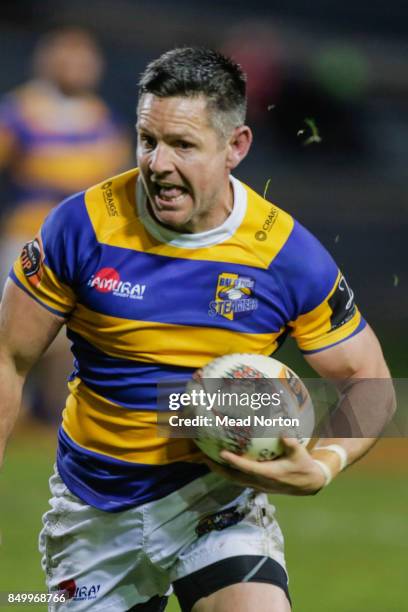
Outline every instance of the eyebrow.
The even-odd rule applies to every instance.
[[[174,132],[166,134],[165,137],[166,139],[175,140],[198,140],[198,137],[184,131],[179,133]],[[136,121],[135,127],[138,132],[144,133],[155,138],[156,137],[154,133],[146,127],[142,126]]]

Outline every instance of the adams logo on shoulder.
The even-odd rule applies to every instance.
[[[44,257],[41,239],[38,237],[24,245],[20,256],[20,260],[24,274],[28,281],[34,286],[38,286],[41,280],[43,273],[43,263]]]
[[[219,315],[231,320],[245,316],[258,308],[258,300],[252,296],[252,293],[256,282],[251,278],[232,273],[221,273],[218,277],[215,299],[209,303],[209,308],[208,315],[214,317]]]

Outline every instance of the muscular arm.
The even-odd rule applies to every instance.
[[[393,413],[395,400],[391,382],[380,385],[381,394],[375,391],[375,386],[368,384],[361,395],[361,385],[368,379],[380,379],[390,382],[390,375],[384,360],[379,343],[371,329],[367,327],[357,335],[329,349],[308,356],[307,361],[321,376],[335,380],[344,397],[340,408],[344,414],[351,405],[355,417],[363,432],[372,429],[377,434],[367,437],[322,437],[315,446],[340,445],[348,452],[348,463],[352,463],[364,455],[375,442],[377,435],[389,420]],[[225,467],[211,462],[212,469],[227,478],[231,478],[243,485],[270,492],[303,495],[315,493],[325,484],[325,477],[321,469],[314,459],[326,464],[334,477],[340,470],[340,457],[333,451],[315,448],[310,453],[295,439],[287,437],[284,441],[286,451],[284,456],[274,461],[259,463],[222,450],[221,455],[230,467]],[[329,423],[335,431],[339,431],[339,424],[335,419]]]
[[[2,461],[6,443],[16,420],[20,406],[23,383],[28,372],[55,338],[64,321],[39,305],[9,280],[6,285],[0,308],[0,466]]]
[[[349,340],[325,351],[307,356],[306,359],[313,369],[323,377],[337,381],[337,386],[343,397],[337,411],[327,424],[325,435],[319,440],[311,454],[317,459],[328,464],[333,474],[337,474],[340,468],[340,459],[335,453],[317,449],[332,444],[340,444],[347,452],[349,465],[360,458],[374,445],[379,434],[392,416],[395,406],[395,399],[390,374],[385,362],[380,345],[373,331],[367,326],[362,332]],[[350,433],[348,437],[330,437],[330,433],[343,436],[348,422]],[[358,437],[359,432],[369,437]]]

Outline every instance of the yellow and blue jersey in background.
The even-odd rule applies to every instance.
[[[78,96],[65,96],[50,83],[34,80],[21,86],[3,98],[0,108],[0,167],[6,168],[11,186],[10,196],[12,200],[3,221],[3,231],[9,238],[30,235],[38,230],[45,217],[53,206],[69,195],[99,181],[104,177],[122,170],[129,161],[129,137],[105,103],[94,94]]]
[[[59,436],[57,467],[68,488],[87,503],[107,511],[119,511],[164,496],[207,471],[192,440],[159,438],[156,434],[157,408],[157,382],[188,379],[193,371],[218,356],[235,352],[272,354],[290,332],[304,353],[321,351],[355,335],[366,325],[355,305],[351,290],[323,245],[289,215],[232,177],[234,211],[221,227],[198,234],[180,235],[157,224],[149,214],[137,169],[114,177],[70,198],[52,211],[37,238],[26,245],[11,274],[14,282],[47,309],[65,318],[75,363]]]

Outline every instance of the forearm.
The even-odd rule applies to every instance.
[[[18,372],[12,359],[5,355],[0,355],[0,466],[2,465],[6,444],[12,430],[16,421],[21,403],[22,390],[24,381],[24,376]]]
[[[328,467],[331,481],[335,477],[348,466],[360,459],[365,455],[376,442],[378,438],[320,438],[310,452],[313,459],[323,463]],[[344,449],[345,453],[338,452]]]
[[[321,436],[311,452],[313,458],[324,463],[328,466],[333,477],[337,475],[341,470],[355,462],[364,456],[376,442],[381,433],[392,417],[396,406],[394,389],[391,378],[383,378],[381,379],[358,379],[350,380],[343,384],[341,390],[341,399],[335,411],[327,417],[321,428]]]
[[[6,443],[17,417],[21,401],[22,388],[27,373],[45,351],[57,334],[63,323],[63,319],[54,315],[31,299],[26,293],[9,280],[6,284],[0,306],[0,464],[3,457]]]

